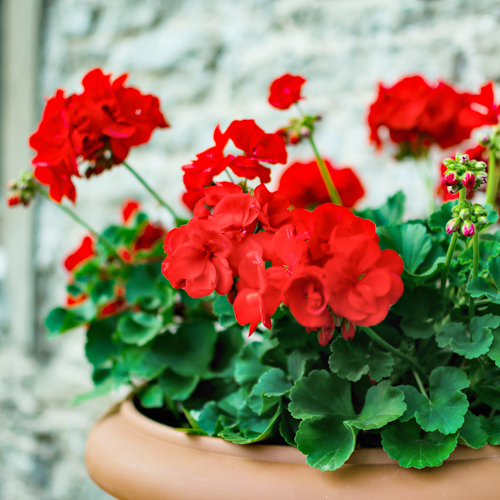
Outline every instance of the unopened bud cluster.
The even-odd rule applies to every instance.
[[[468,201],[464,200],[454,207],[452,209],[453,218],[449,220],[446,226],[446,230],[448,234],[451,234],[458,231],[465,237],[472,237],[480,227],[488,224],[487,212],[485,208],[479,204],[472,204]]]
[[[287,144],[291,144],[293,145],[298,144],[305,138],[309,138],[313,131],[315,122],[321,120],[320,114],[315,116],[306,116],[299,118],[292,118],[289,123],[289,125],[278,130],[277,133],[282,136]]]
[[[7,205],[12,206],[21,205],[28,206],[35,197],[36,195],[36,190],[33,178],[33,174],[29,172],[22,172],[20,179],[11,181],[8,184]]]
[[[482,161],[470,160],[468,154],[458,154],[455,159],[448,158],[444,160],[444,164],[447,168],[443,175],[442,182],[442,186],[447,186],[448,192],[455,194],[462,188],[470,190],[478,189],[479,187],[487,182],[486,163]]]

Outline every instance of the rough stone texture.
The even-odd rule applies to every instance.
[[[227,126],[232,119],[253,118],[269,132],[281,126],[292,113],[275,111],[266,104],[269,81],[285,72],[298,73],[307,77],[305,109],[325,116],[316,136],[320,150],[337,164],[356,166],[368,192],[365,203],[381,204],[387,195],[401,188],[410,196],[408,215],[417,216],[427,207],[423,182],[410,162],[396,165],[388,151],[377,155],[367,141],[366,110],[375,95],[378,81],[392,83],[405,74],[422,73],[430,79],[444,78],[465,89],[476,90],[488,79],[500,81],[500,67],[498,63],[500,7],[496,0],[410,0],[402,3],[391,0],[231,0],[51,0],[46,3],[42,52],[40,95],[51,95],[58,86],[74,92],[86,70],[99,65],[116,75],[128,71],[131,83],[160,97],[172,129],[157,132],[149,145],[133,152],[129,161],[180,211],[181,166],[210,144],[215,124]],[[67,408],[67,400],[90,387],[89,371],[83,360],[83,337],[79,333],[49,342],[40,337],[37,346],[37,360],[13,351],[5,340],[0,346],[0,422],[0,500],[80,500],[106,498],[86,477],[82,458],[85,435],[99,412],[110,402],[102,400],[76,408]],[[61,257],[77,244],[82,232],[53,206],[39,205],[36,259],[38,267],[39,320],[62,299],[65,277],[60,265]],[[78,182],[78,212],[96,228],[118,219],[117,211],[124,197],[137,197],[160,218],[165,217],[127,171],[119,167],[95,180]],[[311,152],[303,146],[291,151],[291,158],[311,158]]]

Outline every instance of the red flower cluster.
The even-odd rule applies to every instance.
[[[316,206],[330,201],[329,195],[315,160],[307,163],[296,162],[289,166],[283,173],[279,181],[279,192],[283,193],[293,206],[297,208],[313,208]],[[364,189],[359,179],[351,168],[335,168],[328,160],[324,160],[327,167],[331,175],[333,182],[339,193],[343,206],[351,208],[355,205],[357,201],[363,197],[364,193]]]
[[[124,86],[127,75],[122,75],[113,81],[99,69],[93,69],[83,79],[84,92],[65,97],[63,90],[58,90],[55,95],[47,101],[42,118],[37,130],[30,138],[30,146],[38,152],[32,161],[35,168],[34,175],[39,182],[49,186],[49,194],[54,201],[60,202],[64,196],[74,202],[76,198],[76,191],[71,177],[79,177],[78,160],[86,160],[90,163],[85,173],[86,177],[99,174],[104,170],[124,161],[131,147],[148,142],[154,129],[158,127],[164,128],[169,126],[160,110],[158,98],[151,95],[145,95],[135,88]]]
[[[325,344],[331,339],[335,326],[342,326],[343,336],[351,339],[356,325],[370,326],[380,322],[403,293],[403,283],[400,277],[404,267],[401,258],[392,250],[381,251],[373,222],[355,216],[349,209],[331,204],[323,204],[312,212],[302,209],[289,210],[289,202],[281,192],[270,193],[262,183],[256,188],[253,195],[243,192],[240,186],[229,183],[220,183],[205,189],[204,197],[196,204],[193,217],[187,225],[174,229],[166,235],[164,248],[167,255],[161,269],[174,288],[181,288],[194,298],[206,296],[215,291],[222,295],[236,292],[234,306],[236,318],[240,324],[249,324],[251,334],[261,321],[266,327],[271,328],[271,317],[281,302],[289,307],[296,320],[308,329],[320,331],[320,341]]]
[[[467,154],[471,160],[483,161],[488,165],[488,158],[487,149],[481,145],[477,145],[476,147],[472,148],[466,150],[464,154]],[[440,181],[437,187],[436,192],[441,199],[445,202],[459,198],[459,193],[449,193],[447,186],[443,185],[441,181]],[[475,194],[475,189],[467,189],[467,199],[473,199]],[[440,168],[440,179],[442,179],[447,168],[441,161]],[[455,157],[456,153],[448,156]],[[484,186],[482,189],[484,190]]]
[[[197,159],[190,164],[182,167],[184,171],[183,181],[187,191],[183,196],[184,203],[192,210],[196,204],[204,195],[204,188],[213,184],[214,177],[220,174],[227,168],[231,169],[237,176],[247,179],[252,180],[258,177],[262,183],[270,183],[270,168],[263,166],[261,162],[273,164],[286,164],[287,156],[285,143],[282,137],[277,133],[267,134],[261,128],[257,126],[254,120],[236,120],[231,123],[226,132],[222,133],[218,125],[214,132],[214,146],[197,155]],[[240,155],[227,154],[223,152],[230,140],[236,148],[242,151]]]
[[[440,81],[437,85],[431,86],[420,76],[405,77],[392,87],[385,87],[380,84],[377,100],[371,105],[368,117],[368,121],[371,131],[370,139],[380,148],[382,144],[379,134],[380,127],[387,127],[392,141],[416,156],[422,155],[430,145],[435,143],[444,149],[454,146],[469,138],[473,129],[498,123],[498,115],[500,111],[494,103],[493,88],[491,83],[482,87],[479,94],[460,93],[446,83]]]
[[[288,108],[303,98],[301,95],[301,87],[306,81],[302,76],[294,76],[290,74],[286,74],[273,81],[270,87],[270,94],[268,100],[273,107],[284,110]]]

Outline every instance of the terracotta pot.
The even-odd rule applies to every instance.
[[[459,445],[442,467],[419,470],[402,468],[381,449],[358,449],[341,469],[331,472],[321,472],[308,466],[303,455],[293,447],[270,445],[236,445],[217,438],[191,436],[149,419],[137,411],[130,399],[111,410],[97,422],[89,436],[86,453],[87,469],[94,482],[106,492],[120,500],[292,500],[405,500],[464,499],[498,500],[500,496],[500,447],[487,446],[475,451]]]

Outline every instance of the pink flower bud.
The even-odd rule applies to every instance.
[[[457,173],[452,171],[447,170],[444,175],[442,179],[441,184],[443,186],[452,186],[456,185],[459,181],[459,179]]]
[[[460,186],[457,184],[453,186],[448,186],[447,189],[450,194],[456,194],[460,190]]]
[[[455,232],[460,228],[461,222],[460,218],[454,218],[450,220],[449,221],[446,226],[446,231],[449,235]]]
[[[476,183],[476,177],[474,174],[470,172],[466,172],[462,179],[462,183],[464,187],[470,190],[474,189],[474,187]]]
[[[481,184],[485,184],[487,181],[488,176],[486,172],[481,172],[480,174],[476,175],[476,181],[477,181]]]
[[[465,221],[462,226],[462,234],[466,237],[472,237],[475,233],[475,228],[474,224],[470,221]]]
[[[19,205],[21,202],[21,193],[16,191],[12,193],[7,197],[7,204],[9,207]]]

